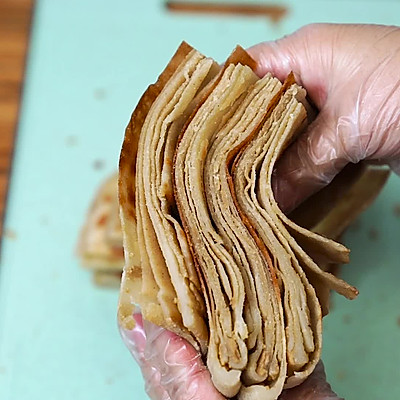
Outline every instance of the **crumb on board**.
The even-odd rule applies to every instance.
[[[3,237],[10,240],[16,240],[17,238],[17,234],[15,230],[9,228],[5,228],[4,230]]]
[[[99,159],[95,159],[97,160],[94,160],[93,164],[93,168],[96,170],[100,170],[104,168],[105,164],[104,160]]]
[[[355,232],[359,231],[361,227],[361,223],[360,219],[356,219],[349,227],[348,229],[353,232]]]
[[[379,236],[379,232],[376,228],[373,228],[369,229],[368,233],[368,237],[371,241],[375,241],[378,240]]]
[[[73,147],[77,145],[78,143],[78,139],[77,137],[73,135],[70,135],[65,138],[65,143],[67,147]]]
[[[112,385],[114,382],[113,378],[109,377],[105,380],[106,385]]]
[[[39,221],[40,225],[45,226],[49,224],[49,220],[48,216],[44,215],[42,215],[41,217],[40,215]]]
[[[395,217],[400,218],[400,203],[396,203],[395,205],[394,203],[393,209],[393,213]]]
[[[352,318],[350,314],[344,314],[342,318],[344,324],[350,324],[352,320]]]
[[[59,271],[55,270],[57,271],[52,271],[49,276],[51,276],[49,277],[53,280],[58,280],[60,277],[61,276]]]
[[[93,93],[95,99],[100,100],[102,100],[106,98],[107,93],[105,89],[103,88],[96,88]]]
[[[347,375],[346,371],[343,370],[339,370],[338,372],[337,370],[336,377],[338,381],[342,381],[346,379]]]

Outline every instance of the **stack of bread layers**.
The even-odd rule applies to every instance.
[[[326,189],[312,198],[293,213],[294,219],[301,221],[302,227],[282,213],[274,198],[271,182],[274,165],[282,153],[310,122],[311,109],[306,99],[306,91],[296,84],[291,74],[283,84],[269,74],[260,79],[254,72],[255,63],[244,50],[237,48],[222,67],[183,42],[155,84],[144,93],[127,128],[120,159],[119,180],[119,198],[125,260],[120,297],[119,320],[123,329],[132,329],[134,307],[139,304],[145,319],[170,330],[185,338],[202,352],[216,388],[226,397],[276,399],[283,389],[299,385],[313,371],[321,355],[322,337],[322,316],[328,312],[329,290],[334,290],[350,299],[357,297],[356,289],[327,271],[331,266],[348,262],[349,250],[326,236],[337,238],[354,218],[376,196],[387,177],[387,172],[360,165],[348,168]]]

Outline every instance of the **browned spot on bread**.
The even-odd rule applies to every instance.
[[[126,269],[125,273],[128,278],[131,279],[137,279],[141,278],[141,272],[140,268],[136,267],[131,267],[127,269]]]
[[[123,260],[124,256],[124,251],[123,247],[112,247],[111,250],[112,254],[118,258],[122,258]]]
[[[103,226],[107,223],[108,219],[108,215],[104,214],[98,219],[97,224],[99,226]]]

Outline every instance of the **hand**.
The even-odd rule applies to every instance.
[[[121,331],[124,341],[140,366],[145,380],[146,391],[152,400],[224,400],[224,398],[213,386],[210,375],[203,363],[200,356],[192,346],[183,339],[174,334],[143,320],[140,314],[135,314],[136,326],[132,331]],[[310,377],[300,386],[283,392],[279,399],[284,400],[340,400],[331,390],[330,385],[326,382],[323,366],[321,362]]]
[[[134,314],[136,325],[132,331],[120,330],[126,345],[140,366],[145,382],[145,389],[151,399],[156,400],[224,400],[224,398],[214,387],[211,380],[210,374],[203,364],[200,354],[188,343],[183,339],[176,335],[151,323],[142,320],[141,314]]]
[[[247,50],[259,64],[257,73],[261,76],[269,71],[283,81],[290,71],[294,72],[297,82],[306,89],[313,103],[320,111],[318,116],[305,133],[286,151],[277,165],[273,180],[273,186],[277,200],[284,211],[289,212],[307,197],[329,183],[338,172],[349,162],[356,163],[362,159],[373,160],[390,165],[395,172],[400,173],[400,28],[391,26],[315,24],[307,26],[275,42],[261,43]]]

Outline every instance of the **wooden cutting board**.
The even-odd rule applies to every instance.
[[[34,6],[34,0],[2,0],[0,3],[0,238],[4,235],[2,229],[9,178],[14,142],[18,120],[19,107],[24,77],[25,61],[28,47],[31,19]]]

